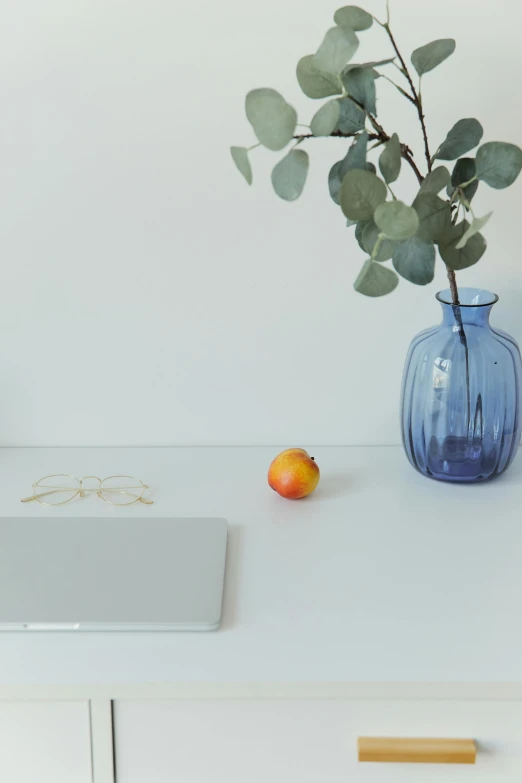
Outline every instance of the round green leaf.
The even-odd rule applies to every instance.
[[[451,224],[451,209],[449,204],[438,197],[435,193],[428,192],[418,193],[418,195],[413,203],[413,207],[417,213],[419,218],[419,227],[417,232],[417,236],[427,242],[436,242],[448,229]]]
[[[340,114],[339,102],[336,99],[321,106],[314,116],[311,122],[311,130],[314,136],[328,136],[334,131],[337,126]]]
[[[355,290],[362,294],[372,297],[377,297],[385,295],[391,292],[397,287],[399,280],[396,274],[392,270],[388,269],[380,264],[368,259],[363,266],[354,284]]]
[[[471,266],[478,262],[486,250],[486,241],[480,233],[475,233],[462,249],[457,249],[456,245],[458,244],[469,227],[468,221],[463,221],[460,223],[449,227],[439,241],[439,252],[441,257],[448,267],[456,271],[462,270]]]
[[[365,68],[353,68],[344,72],[341,78],[344,86],[349,96],[351,97],[367,111],[375,115],[377,114],[376,103],[375,72],[371,69]]]
[[[340,167],[339,172],[342,179],[349,170],[356,169],[365,169],[367,164],[366,157],[367,153],[368,135],[367,131],[364,131],[356,137],[350,147],[346,156],[340,163]]]
[[[432,42],[417,49],[412,53],[411,60],[419,76],[431,71],[445,60],[455,51],[456,43],[454,39],[440,39]]]
[[[299,197],[304,187],[308,173],[309,159],[308,155],[305,151],[297,149],[293,149],[274,167],[271,177],[274,189],[278,196],[287,201],[293,201]]]
[[[333,200],[336,204],[340,204],[340,191],[342,181],[347,171],[354,169],[364,169],[375,174],[375,168],[372,163],[365,161],[367,141],[368,137],[365,131],[356,138],[344,159],[335,163],[330,170],[328,180],[330,195]],[[356,220],[351,223],[359,222]]]
[[[419,219],[417,213],[413,208],[406,205],[400,201],[396,200],[389,202],[382,203],[375,209],[374,220],[381,232],[385,234],[388,238],[396,240],[403,240],[413,236],[417,231],[419,227]]]
[[[340,172],[341,161],[338,161],[331,167],[328,178],[328,183],[330,195],[333,201],[338,205],[340,204],[340,192],[342,179]]]
[[[365,170],[356,169],[347,172],[342,182],[340,199],[341,207],[345,216],[353,220],[365,220],[371,218],[376,208],[386,199],[386,185],[374,174]]]
[[[373,18],[368,12],[357,6],[347,6],[337,10],[334,15],[334,20],[337,25],[341,27],[347,27],[352,30],[359,31],[363,31],[369,29],[373,23]]]
[[[343,99],[338,99],[340,114],[337,128],[341,133],[348,134],[354,134],[365,129],[366,113],[361,109],[348,97]]]
[[[249,185],[251,185],[253,180],[252,171],[248,155],[248,150],[243,147],[232,146],[230,149],[231,155],[237,168],[243,176]]]
[[[483,135],[483,129],[480,123],[474,118],[466,118],[457,122],[449,132],[445,140],[436,152],[434,158],[444,160],[455,160],[468,152],[479,144]]]
[[[368,252],[365,247],[363,243],[363,234],[365,229],[367,225],[374,221],[370,219],[371,220],[366,220],[358,221],[356,225],[355,232],[355,237],[360,247],[364,252]]]
[[[253,128],[257,138],[261,144],[271,150],[276,151],[283,149],[289,142],[293,136],[297,122],[297,115],[295,109],[289,105],[277,91],[269,88],[260,88],[252,91],[247,94],[245,103],[246,115]]]
[[[348,28],[342,28],[337,26],[328,30],[319,48],[313,58],[313,65],[320,71],[333,74],[339,74],[355,53],[359,45],[359,41],[354,31]]]
[[[450,182],[450,174],[447,168],[443,166],[439,166],[431,171],[422,182],[419,193],[431,192],[437,194],[444,188],[448,186]]]
[[[296,73],[299,84],[304,94],[313,99],[319,99],[342,93],[341,83],[338,76],[333,74],[323,73],[316,68],[313,63],[314,55],[307,55],[298,62]]]
[[[418,285],[426,285],[434,279],[435,261],[436,254],[434,244],[425,242],[418,237],[412,237],[399,244],[393,252],[393,264],[397,272],[408,281]]]
[[[398,135],[395,132],[386,144],[384,149],[379,159],[379,167],[385,181],[390,184],[397,180],[400,173],[401,165],[401,148]]]
[[[393,252],[400,242],[385,238],[380,244],[377,253],[373,257],[373,252],[380,234],[380,230],[377,226],[374,220],[365,221],[362,233],[361,243],[364,250],[378,262],[383,262],[392,258]]]
[[[474,159],[464,157],[457,160],[451,176],[451,184],[448,188],[447,192],[450,197],[456,188],[465,183],[473,179],[476,175],[476,165]],[[463,189],[464,195],[467,200],[471,201],[478,188],[479,182],[477,180],[472,182]]]
[[[478,179],[483,181],[491,187],[497,189],[502,189],[511,185],[517,178],[522,168],[522,151],[518,146],[503,142],[489,142],[481,146],[477,152],[476,159],[476,175]]]

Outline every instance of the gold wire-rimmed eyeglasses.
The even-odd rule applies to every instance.
[[[40,479],[32,485],[33,489],[33,495],[23,498],[21,502],[25,503],[37,500],[41,505],[48,506],[62,505],[71,501],[79,495],[82,499],[88,493],[95,492],[99,498],[111,505],[124,506],[137,503],[152,504],[153,500],[143,498],[144,491],[150,488],[139,479],[129,476],[112,476],[102,479],[96,476],[87,476],[80,478],[67,474],[51,474]],[[94,487],[87,484],[95,482]]]

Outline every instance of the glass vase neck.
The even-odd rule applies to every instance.
[[[439,292],[436,297],[441,305],[443,313],[443,325],[454,327],[462,324],[488,328],[491,309],[498,300],[498,296],[486,290],[473,288],[459,288],[459,305],[453,304],[450,290],[448,289]]]

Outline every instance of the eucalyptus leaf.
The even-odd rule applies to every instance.
[[[333,200],[336,204],[340,204],[340,190],[342,181],[345,175],[349,170],[358,169],[364,169],[375,174],[375,168],[372,163],[366,161],[366,152],[368,140],[368,134],[364,131],[356,137],[344,159],[335,163],[330,170],[328,180],[330,195]]]
[[[478,149],[476,157],[476,175],[478,179],[483,181],[491,187],[497,189],[502,189],[511,185],[517,178],[522,168],[522,151],[518,146],[503,142],[487,142]]]
[[[313,99],[319,99],[343,93],[339,77],[337,75],[322,72],[314,66],[314,55],[305,55],[298,63],[296,73],[299,84],[304,94]]]
[[[477,233],[472,236],[463,248],[457,249],[457,245],[470,227],[469,221],[463,221],[456,225],[451,225],[439,241],[439,252],[443,260],[449,268],[458,271],[465,269],[477,263],[485,252],[487,244],[482,234]]]
[[[370,256],[373,256],[373,251],[381,233],[374,220],[365,221],[361,240],[363,248]],[[398,241],[385,238],[380,244],[376,254],[373,260],[379,262],[383,262],[390,259],[399,243]]]
[[[419,227],[419,218],[416,211],[411,207],[398,200],[382,203],[376,208],[374,215],[374,220],[381,232],[385,234],[388,238],[396,240],[403,240],[415,235]]]
[[[368,252],[365,247],[363,243],[363,236],[366,226],[373,222],[372,218],[367,220],[358,221],[355,230],[355,237],[361,249],[366,253]]]
[[[357,6],[346,6],[337,10],[334,15],[334,22],[341,27],[346,27],[355,31],[363,31],[369,29],[373,23],[373,18],[368,12]]]
[[[434,245],[415,236],[409,238],[397,246],[393,253],[393,265],[397,272],[405,279],[417,285],[425,285],[433,281],[434,275],[436,254]]]
[[[260,88],[247,93],[245,106],[247,118],[252,125],[257,138],[261,144],[271,150],[276,151],[283,149],[289,142],[293,136],[297,122],[297,115],[295,109],[289,105],[277,91],[269,88]]]
[[[326,73],[338,74],[351,59],[357,50],[359,45],[359,41],[355,33],[352,29],[336,26],[328,30],[317,52],[314,56],[312,61],[315,68]]]
[[[243,176],[249,185],[251,185],[253,180],[252,171],[248,155],[248,151],[245,147],[232,146],[230,149],[231,155],[237,168]]]
[[[338,205],[340,204],[340,192],[342,180],[340,173],[340,168],[342,161],[338,161],[331,167],[328,178],[328,183],[330,195],[333,201]]]
[[[364,68],[355,68],[345,72],[342,76],[342,82],[349,96],[350,96],[368,112],[376,116],[376,99],[375,76],[372,69]]]
[[[420,76],[432,70],[439,65],[451,55],[455,51],[456,43],[454,39],[439,39],[425,45],[417,49],[412,53],[411,60],[419,76]]]
[[[429,192],[437,194],[450,184],[450,174],[448,170],[445,166],[439,166],[431,171],[425,178],[421,185],[419,193],[424,193]]]
[[[330,136],[337,126],[340,114],[339,102],[336,100],[332,100],[321,106],[314,116],[311,121],[311,130],[314,136]]]
[[[346,65],[341,74],[341,78],[350,71],[354,69],[372,69],[389,64],[395,61],[395,57],[377,61],[373,61],[359,64],[353,63]]]
[[[367,154],[368,134],[365,130],[355,138],[344,159],[340,163],[339,173],[342,179],[349,170],[356,169],[365,169],[367,163],[366,158]]]
[[[493,212],[491,212],[481,218],[474,218],[470,226],[464,233],[459,241],[455,246],[457,250],[463,249],[471,238],[480,231],[486,225],[490,218]]]
[[[374,174],[365,170],[356,169],[347,172],[342,182],[340,200],[344,215],[352,220],[363,220],[368,219],[372,216],[376,209],[386,199],[386,185]]]
[[[397,287],[399,280],[396,274],[392,270],[388,269],[380,264],[368,259],[363,266],[354,284],[355,290],[362,294],[372,297],[378,297],[390,293]]]
[[[427,242],[436,242],[448,229],[451,224],[451,209],[449,204],[438,197],[435,193],[429,192],[423,192],[418,194],[413,204],[413,207],[417,213],[419,218],[419,227],[416,235],[421,239]]]
[[[449,132],[445,140],[436,152],[434,158],[444,160],[454,160],[464,155],[479,144],[483,135],[483,129],[481,124],[474,118],[466,118],[457,122]]]
[[[339,121],[336,129],[345,134],[354,134],[360,131],[364,130],[366,117],[365,112],[356,105],[353,101],[348,98],[338,99],[340,111]]]
[[[348,218],[346,218],[346,227],[351,227],[359,225],[357,221],[353,221]]]
[[[385,181],[390,184],[397,180],[400,173],[401,165],[401,148],[398,135],[395,132],[386,144],[385,148],[381,154],[379,160],[379,167],[382,175]]]
[[[293,149],[274,167],[271,177],[274,189],[278,196],[287,201],[292,201],[298,198],[304,187],[308,173],[309,159],[308,154],[303,150]]]
[[[478,188],[479,184],[478,180],[471,182],[476,175],[476,168],[475,159],[463,157],[457,160],[451,176],[451,184],[447,190],[447,194],[451,197],[456,188],[467,182],[471,183],[463,189],[464,197],[470,203]]]

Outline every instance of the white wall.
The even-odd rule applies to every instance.
[[[294,204],[283,203],[270,191],[269,170],[279,156],[259,149],[254,156],[255,186],[249,189],[231,165],[228,145],[254,143],[253,135],[243,113],[243,94],[257,85],[280,89],[307,123],[318,104],[301,95],[293,73],[298,58],[316,49],[339,2],[305,3],[300,0],[205,0],[29,0],[3,4],[0,31],[0,244],[2,295],[0,311],[0,443],[5,444],[323,444],[397,443],[397,409],[403,357],[412,334],[439,318],[433,293],[445,284],[441,261],[435,283],[424,290],[401,282],[399,290],[384,300],[372,301],[353,292],[352,283],[364,258],[326,189],[328,167],[347,149],[344,140],[311,141],[312,167],[304,196]],[[437,37],[455,36],[458,48],[452,59],[425,78],[425,105],[434,146],[460,117],[476,116],[484,123],[487,138],[522,142],[519,123],[522,5],[515,0],[437,0],[392,0],[392,21],[405,53]],[[495,322],[522,339],[522,281],[518,242],[522,186],[520,182],[507,192],[482,187],[476,199],[478,213],[496,211],[488,228],[489,252],[478,266],[459,275],[461,283],[491,288],[501,295]],[[381,83],[380,120],[421,154],[414,110],[389,85]],[[390,50],[383,33],[375,28],[363,35],[360,58],[386,56]],[[383,17],[384,0],[366,0],[365,7]],[[406,198],[414,193],[410,175],[399,193]]]

